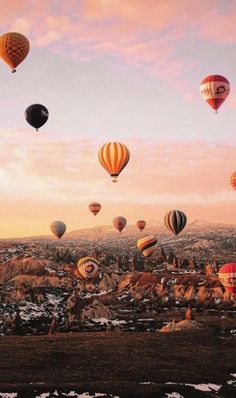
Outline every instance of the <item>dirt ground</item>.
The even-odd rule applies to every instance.
[[[146,333],[115,332],[59,334],[50,337],[44,336],[6,336],[0,338],[0,392],[18,392],[18,397],[33,397],[42,392],[54,391],[99,392],[109,393],[122,398],[143,397],[168,397],[168,392],[177,391],[184,397],[236,397],[236,388],[231,384],[227,384],[231,374],[236,372],[236,336],[218,334],[212,330],[206,329],[192,332],[183,332],[163,334],[159,333]],[[189,383],[193,384],[206,383],[222,384],[222,388],[218,394],[210,392],[203,393],[190,387],[178,385],[181,383]],[[165,384],[169,382],[176,383],[172,385]]]

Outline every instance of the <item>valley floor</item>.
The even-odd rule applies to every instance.
[[[0,397],[6,398],[11,397],[23,398],[32,397],[48,398],[65,397],[82,397],[95,397],[95,393],[104,393],[103,397],[136,398],[164,397],[168,398],[217,397],[222,398],[226,397],[233,398],[236,394],[236,335],[218,333],[211,329],[162,334],[158,333],[150,333],[110,332],[57,334],[50,337],[46,336],[10,336],[0,337]]]

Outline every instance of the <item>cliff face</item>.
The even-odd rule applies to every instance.
[[[212,273],[208,275],[199,274],[189,266],[189,268],[169,267],[164,265],[153,272],[128,272],[129,262],[125,256],[123,260],[118,256],[101,264],[99,273],[93,281],[85,281],[78,273],[75,263],[57,263],[53,260],[18,255],[0,264],[0,332],[7,334],[14,317],[21,318],[23,333],[34,334],[47,333],[50,324],[57,319],[60,331],[68,331],[73,326],[75,331],[80,330],[82,324],[96,317],[101,318],[125,320],[132,323],[137,314],[144,314],[151,311],[155,316],[166,307],[175,310],[191,304],[192,308],[233,310],[236,306],[231,300],[230,294],[224,290],[217,276]],[[136,265],[135,257],[132,265]],[[149,263],[150,268],[153,263]],[[98,300],[93,303],[94,299]]]
[[[230,295],[222,286],[217,276],[195,275],[176,276],[162,273],[163,274],[141,273],[129,273],[122,278],[118,288],[121,295],[124,291],[132,297],[135,301],[139,302],[145,299],[149,299],[151,302],[155,302],[160,304],[169,303],[173,305],[184,305],[191,303],[196,306],[200,305],[206,308],[219,308],[235,306],[230,299]]]

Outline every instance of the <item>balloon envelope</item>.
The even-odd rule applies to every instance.
[[[26,109],[25,113],[25,117],[28,123],[32,126],[38,130],[41,126],[45,124],[48,119],[49,113],[47,109],[44,105],[38,104],[32,104]]]
[[[145,257],[150,257],[154,252],[156,248],[157,240],[153,235],[147,235],[142,237],[137,240],[137,246],[138,248],[142,253]]]
[[[30,44],[27,38],[23,35],[19,33],[15,32],[10,32],[4,34],[0,36],[0,56],[5,63],[12,68],[12,72],[15,72],[15,68],[25,59],[28,53],[30,48]]]
[[[51,225],[50,227],[53,234],[59,239],[63,236],[66,230],[66,226],[64,222],[60,221],[54,221]]]
[[[89,204],[89,210],[96,216],[98,212],[99,212],[101,208],[101,204],[97,202],[93,202]]]
[[[229,94],[230,90],[230,84],[228,80],[224,77],[219,75],[210,75],[205,78],[201,83],[200,87],[200,91],[203,97],[206,101],[213,109],[217,111],[217,110],[222,104],[225,100]]]
[[[136,224],[140,231],[141,231],[145,228],[146,224],[147,223],[143,220],[138,220]]]
[[[91,257],[82,257],[78,262],[77,267],[79,272],[83,277],[85,279],[92,279],[96,277],[98,273],[99,265],[99,263],[95,258]]]
[[[225,288],[227,290],[231,293],[236,293],[236,263],[227,263],[220,268],[219,273],[219,279]]]
[[[127,147],[123,144],[119,142],[111,142],[104,144],[100,149],[98,155],[101,164],[110,175],[111,175],[113,182],[116,182],[118,176],[128,163],[130,157],[130,153]]]
[[[113,224],[118,231],[121,232],[124,228],[126,225],[127,221],[124,217],[120,216],[116,217],[115,217],[113,221]]]
[[[236,172],[235,172],[231,175],[230,180],[231,185],[236,191]]]
[[[173,211],[169,211],[165,216],[164,221],[167,228],[176,235],[180,233],[183,230],[187,223],[187,218],[185,214],[182,211],[178,210],[171,210]]]

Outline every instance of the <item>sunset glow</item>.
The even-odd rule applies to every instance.
[[[91,227],[97,224],[111,225],[114,216],[121,215],[127,218],[128,224],[135,224],[138,219],[162,221],[166,211],[179,208],[186,213],[190,222],[198,219],[221,223],[236,223],[235,191],[230,184],[230,176],[236,169],[235,159],[236,59],[235,53],[236,31],[236,2],[215,0],[189,1],[157,0],[88,0],[48,1],[2,0],[0,20],[2,33],[14,30],[28,36],[31,46],[30,53],[13,76],[4,62],[0,64],[1,103],[0,150],[0,187],[1,221],[0,238],[50,234],[49,224],[55,219],[63,220],[69,230]],[[98,160],[98,149],[107,141],[120,141],[130,149],[130,161],[114,185]],[[214,73],[221,74],[231,82],[231,93],[216,115],[200,95],[199,86],[203,77]],[[24,110],[33,103],[44,104],[50,112],[48,122],[37,133],[25,121]],[[87,209],[92,200],[102,203],[102,210],[95,218]]]

